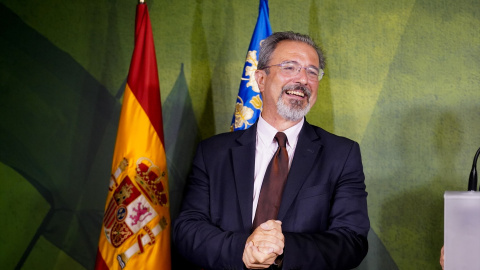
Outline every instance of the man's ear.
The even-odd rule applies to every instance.
[[[255,73],[255,79],[259,88],[260,92],[263,92],[265,84],[266,74],[267,73],[263,70],[256,70]]]

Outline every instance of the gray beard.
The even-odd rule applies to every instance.
[[[284,100],[282,98],[283,90],[277,102],[277,113],[285,119],[294,122],[301,120],[309,111],[311,107],[310,105],[309,98],[309,96],[307,100],[307,104],[303,106],[303,101],[299,100],[290,100],[289,104],[285,104]]]

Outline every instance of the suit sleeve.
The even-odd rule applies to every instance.
[[[207,172],[202,145],[200,144],[193,162],[192,169],[184,196],[182,207],[179,217],[175,221],[173,234],[174,242],[179,252],[186,258],[197,265],[207,269],[244,269],[244,265],[242,260],[242,256],[246,241],[249,235],[248,233],[227,231],[213,224],[210,211],[211,195],[210,180]]]
[[[283,263],[283,269],[351,269],[359,265],[367,253],[368,249],[367,235],[370,225],[367,211],[367,207],[363,168],[361,160],[360,150],[357,143],[352,143],[350,151],[347,153],[342,170],[339,177],[334,184],[334,189],[331,201],[328,226],[326,231],[315,233],[306,233],[284,232],[285,240],[285,245]]]

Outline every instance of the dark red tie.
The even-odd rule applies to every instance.
[[[286,148],[287,137],[283,132],[279,132],[274,136],[278,143],[278,148],[268,166],[265,174],[260,193],[258,203],[252,228],[254,229],[267,220],[276,219],[278,214],[284,187],[288,176],[288,168],[289,160]]]

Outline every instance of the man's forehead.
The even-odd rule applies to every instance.
[[[315,48],[305,42],[289,40],[285,40],[279,42],[276,47],[272,54],[271,60],[275,59],[275,60],[283,62],[284,61],[295,61],[299,58],[304,59],[311,61],[310,65],[319,66],[319,61],[318,54]]]

